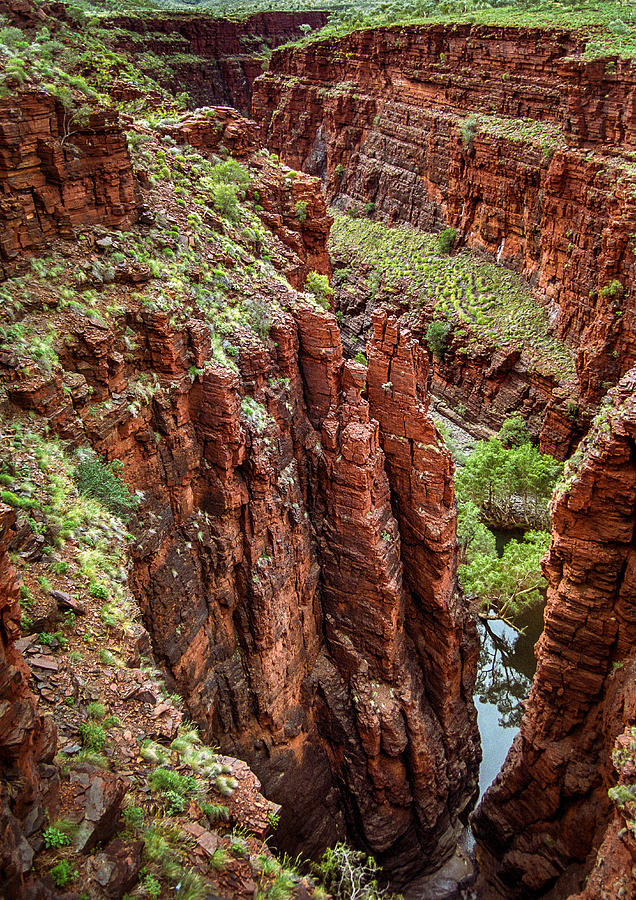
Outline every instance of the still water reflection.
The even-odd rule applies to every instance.
[[[521,704],[528,696],[536,667],[534,646],[543,629],[543,607],[538,607],[527,613],[518,624],[525,630],[520,634],[500,620],[479,620],[481,648],[475,694],[483,756],[480,771],[480,796],[486,790],[500,770],[519,727],[523,711]]]

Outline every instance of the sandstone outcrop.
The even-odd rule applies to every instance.
[[[0,273],[6,275],[26,256],[43,249],[54,237],[72,238],[77,226],[97,223],[124,228],[137,218],[138,210],[133,173],[125,136],[116,118],[97,111],[90,113],[86,121],[77,114],[67,110],[49,94],[36,90],[21,90],[0,101],[0,180],[3,190],[0,199]]]
[[[636,646],[636,618],[634,608],[634,511],[636,504],[636,469],[634,458],[636,431],[636,372],[630,372],[610,394],[611,402],[602,408],[596,424],[570,466],[566,486],[553,502],[553,528],[550,550],[544,565],[549,588],[544,632],[537,646],[537,672],[520,730],[500,775],[485,795],[472,823],[481,847],[485,876],[504,888],[507,897],[537,897],[555,884],[565,894],[565,885],[574,889],[591,863],[587,855],[601,844],[613,811],[607,790],[614,782],[610,757],[617,737],[636,717],[633,653]],[[633,834],[628,830],[607,840],[623,842],[622,855],[633,853]]]
[[[583,396],[594,401],[636,362],[632,300],[635,261],[630,242],[636,223],[633,175],[627,153],[636,146],[636,72],[632,62],[613,59],[583,60],[581,39],[572,33],[463,25],[459,26],[409,26],[367,30],[298,48],[286,48],[274,53],[270,70],[256,81],[252,115],[262,124],[264,141],[288,164],[319,175],[325,180],[328,200],[340,206],[371,204],[392,221],[408,222],[430,232],[447,224],[457,227],[468,246],[486,250],[534,280],[554,310],[559,335],[577,348],[577,371]],[[620,285],[614,294],[609,287],[615,280]]]
[[[15,643],[21,636],[19,624],[21,615],[14,571],[8,556],[8,546],[15,517],[10,507],[0,504],[0,760],[2,771],[0,782],[0,888],[7,897],[20,898],[26,896],[24,877],[31,867],[34,851],[29,841],[43,825],[47,809],[54,817],[59,785],[57,770],[51,763],[56,749],[56,729],[51,717],[42,715],[29,685],[29,671]]]

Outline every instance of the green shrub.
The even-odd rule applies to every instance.
[[[92,722],[84,722],[79,725],[78,730],[83,745],[86,749],[101,752],[105,746],[107,738],[105,730],[100,726]]]
[[[251,183],[251,177],[248,169],[242,164],[231,158],[227,159],[214,165],[209,176],[213,182],[225,184],[233,184],[245,192]]]
[[[78,762],[104,769],[109,769],[110,764],[107,758],[102,754],[96,751],[89,749],[84,749],[78,753],[76,758]]]
[[[245,303],[245,307],[249,323],[253,331],[264,341],[268,337],[272,322],[272,310],[270,304],[263,297],[255,296]]]
[[[238,196],[238,190],[235,184],[215,184],[212,188],[212,195],[213,205],[216,211],[222,216],[232,222],[237,222],[240,218],[240,210]]]
[[[328,277],[313,271],[308,274],[305,287],[306,291],[313,294],[316,299],[324,308],[328,308],[330,299],[334,293],[330,286]]]
[[[529,443],[531,439],[530,434],[524,421],[519,414],[515,414],[505,419],[499,432],[499,439],[505,447],[509,447],[520,446],[525,443]]]
[[[449,227],[444,229],[438,234],[437,239],[438,248],[442,254],[446,254],[450,253],[455,245],[458,235],[456,228]]]
[[[366,366],[368,365],[367,356],[361,351],[359,351],[355,354],[354,359],[356,362]]]
[[[607,285],[602,288],[600,292],[601,297],[606,300],[614,301],[619,299],[623,292],[623,287],[620,281],[614,279]]]
[[[199,792],[199,787],[195,778],[191,776],[182,776],[170,769],[157,768],[150,776],[148,780],[149,786],[153,792],[160,793],[166,802],[170,810],[183,811],[186,807],[188,798],[194,797]]]
[[[151,875],[147,874],[142,882],[144,890],[151,898],[158,898],[161,894],[162,889],[160,882]]]
[[[112,513],[125,521],[129,519],[131,511],[136,507],[137,501],[122,478],[123,466],[121,462],[117,460],[107,463],[97,459],[85,459],[78,464],[73,473],[73,478],[81,494],[90,497],[99,501]]]
[[[138,830],[143,826],[144,818],[144,813],[142,808],[134,806],[130,806],[123,809],[122,816],[127,827],[133,830]]]
[[[478,123],[475,116],[468,116],[462,125],[460,131],[462,141],[466,146],[470,146],[477,133]]]
[[[302,224],[307,220],[307,207],[308,205],[306,201],[298,201],[295,206],[295,216],[298,221]]]
[[[219,821],[229,821],[229,812],[228,807],[220,804],[211,804],[206,802],[201,804],[201,809],[208,818],[213,824]]]
[[[106,708],[103,703],[97,702],[91,702],[86,709],[87,714],[89,718],[94,719],[98,721],[102,721],[106,716]]]
[[[433,320],[428,327],[426,335],[427,345],[435,357],[441,361],[444,357],[447,348],[448,336],[450,331],[450,327],[449,323],[441,320]]]
[[[224,869],[227,864],[229,857],[226,850],[221,847],[217,847],[209,860],[209,864],[212,869],[219,871]]]
[[[108,600],[109,596],[109,592],[107,588],[103,585],[97,582],[92,581],[89,586],[89,592],[90,596],[97,599]]]
[[[50,874],[57,888],[64,888],[78,877],[78,871],[74,869],[67,860],[63,860],[50,869]]]
[[[71,844],[71,837],[63,831],[51,825],[46,828],[43,832],[43,838],[46,849],[57,849]]]

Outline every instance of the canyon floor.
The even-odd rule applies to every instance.
[[[345,6],[155,2],[0,0],[0,899],[166,898],[240,900],[462,900],[530,898],[609,900],[636,897],[636,30],[631,8],[621,1],[486,6],[476,3]]]

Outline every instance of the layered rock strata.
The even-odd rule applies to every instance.
[[[519,413],[544,454],[548,453],[558,459],[566,459],[573,451],[590,420],[585,411],[578,403],[578,393],[572,382],[564,386],[552,372],[539,371],[528,364],[519,348],[473,347],[461,335],[462,329],[456,329],[441,359],[433,358],[428,377],[429,390],[436,402],[436,410],[480,439],[486,439],[499,430],[506,418]],[[351,356],[364,349],[376,306],[392,311],[398,317],[408,310],[408,303],[398,294],[372,288],[362,276],[344,289],[338,285],[338,271],[348,264],[342,253],[334,259],[334,302],[342,316],[341,333],[346,353]],[[418,325],[410,330],[422,345],[426,347],[426,312],[422,312]]]
[[[163,316],[149,316],[139,329],[140,357],[163,385],[150,406],[132,418],[122,401],[98,427],[86,413],[86,399],[80,399],[74,426],[56,406],[61,399],[54,386],[11,394],[24,406],[37,409],[52,389],[46,412],[67,435],[80,428],[100,453],[123,460],[129,482],[145,494],[142,528],[136,545],[135,588],[156,647],[195,716],[224,748],[248,760],[270,797],[283,804],[279,841],[315,854],[345,832],[375,852],[397,877],[437,864],[454,849],[457,818],[473,794],[479,753],[472,694],[476,657],[475,628],[455,587],[455,518],[450,459],[425,414],[426,402],[417,378],[424,366],[418,346],[389,322],[386,336],[370,346],[369,402],[361,397],[367,371],[354,363],[344,365],[334,316],[300,306],[294,317],[283,315],[273,324],[269,351],[241,344],[240,375],[211,362],[204,329],[193,320],[185,331],[174,331]],[[192,383],[187,373],[192,364],[208,363],[205,374]],[[96,357],[108,356],[112,336],[102,331],[103,349],[92,346]],[[386,391],[381,384],[387,366],[394,370],[395,390]],[[67,369],[86,369],[66,356]]]
[[[537,646],[537,672],[520,730],[500,775],[489,789],[474,817],[473,827],[483,850],[484,871],[494,884],[502,886],[507,897],[537,897],[553,886],[564,895],[581,882],[590,852],[601,844],[613,810],[607,793],[614,780],[610,756],[616,737],[636,717],[633,666],[636,638],[634,529],[636,502],[636,372],[630,372],[610,394],[611,401],[602,411],[577,461],[570,465],[568,482],[553,503],[553,528],[550,550],[544,565],[549,588],[544,631]],[[620,836],[627,856],[635,850],[629,829]]]
[[[138,210],[133,173],[125,136],[117,120],[101,112],[91,113],[86,121],[77,114],[67,110],[49,94],[35,90],[15,91],[11,97],[0,100],[0,181],[2,188],[0,199],[0,274],[7,275],[26,256],[41,249],[56,237],[72,238],[76,226],[97,223],[125,227],[137,218]]]
[[[304,24],[318,30],[327,22],[328,13],[308,10],[304,12],[264,12],[238,19],[216,18],[203,14],[174,13],[162,16],[155,11],[148,18],[142,14],[112,17],[108,24],[113,29],[116,46],[136,57],[146,54],[155,55],[161,62],[159,71],[153,70],[151,74],[158,77],[163,86],[174,93],[186,90],[192,108],[209,105],[225,105],[234,107],[247,116],[251,110],[252,83],[262,73],[272,49],[302,36]]]
[[[476,633],[455,578],[455,517],[451,461],[426,413],[425,361],[418,346],[391,321],[379,320],[370,348],[371,369],[344,363],[336,317],[301,296],[280,278],[271,278],[272,325],[264,338],[239,325],[232,337],[235,364],[222,364],[212,348],[210,325],[195,312],[181,321],[132,303],[117,326],[65,311],[60,363],[49,375],[23,364],[8,350],[0,359],[11,404],[46,418],[53,430],[76,445],[90,444],[107,459],[122,459],[126,479],[142,498],[132,581],[156,652],[208,737],[250,764],[270,797],[283,806],[277,840],[282,847],[315,855],[344,835],[373,852],[397,880],[438,865],[454,850],[458,818],[474,794],[479,753],[472,689],[476,659]],[[279,266],[302,286],[309,265],[325,272],[328,220],[316,181],[264,163],[255,181],[263,199],[260,215],[282,248]],[[134,399],[139,380],[153,388],[143,401]],[[301,223],[293,211],[299,201],[307,204],[308,220]]]
[[[326,181],[328,199],[340,206],[370,204],[392,221],[408,222],[429,232],[448,224],[457,227],[468,246],[485,250],[531,277],[553,307],[559,336],[577,346],[577,370],[582,393],[594,401],[636,361],[632,289],[635,261],[630,241],[636,225],[636,200],[628,152],[636,145],[636,72],[632,63],[613,59],[584,61],[580,38],[567,32],[462,25],[458,26],[408,26],[363,31],[296,49],[285,48],[273,55],[271,68],[256,81],[252,113],[262,124],[264,140],[290,165],[318,174]],[[607,288],[616,279],[621,289],[608,295]]]
[[[51,717],[42,715],[29,685],[29,670],[15,644],[21,638],[20,625],[21,613],[14,570],[7,554],[15,517],[10,507],[0,504],[0,761],[2,773],[0,780],[0,890],[6,897],[21,898],[26,896],[25,875],[31,867],[35,850],[29,840],[41,842],[38,833],[45,823],[47,811],[54,819],[59,785],[57,769],[51,764],[56,748],[56,729]]]

